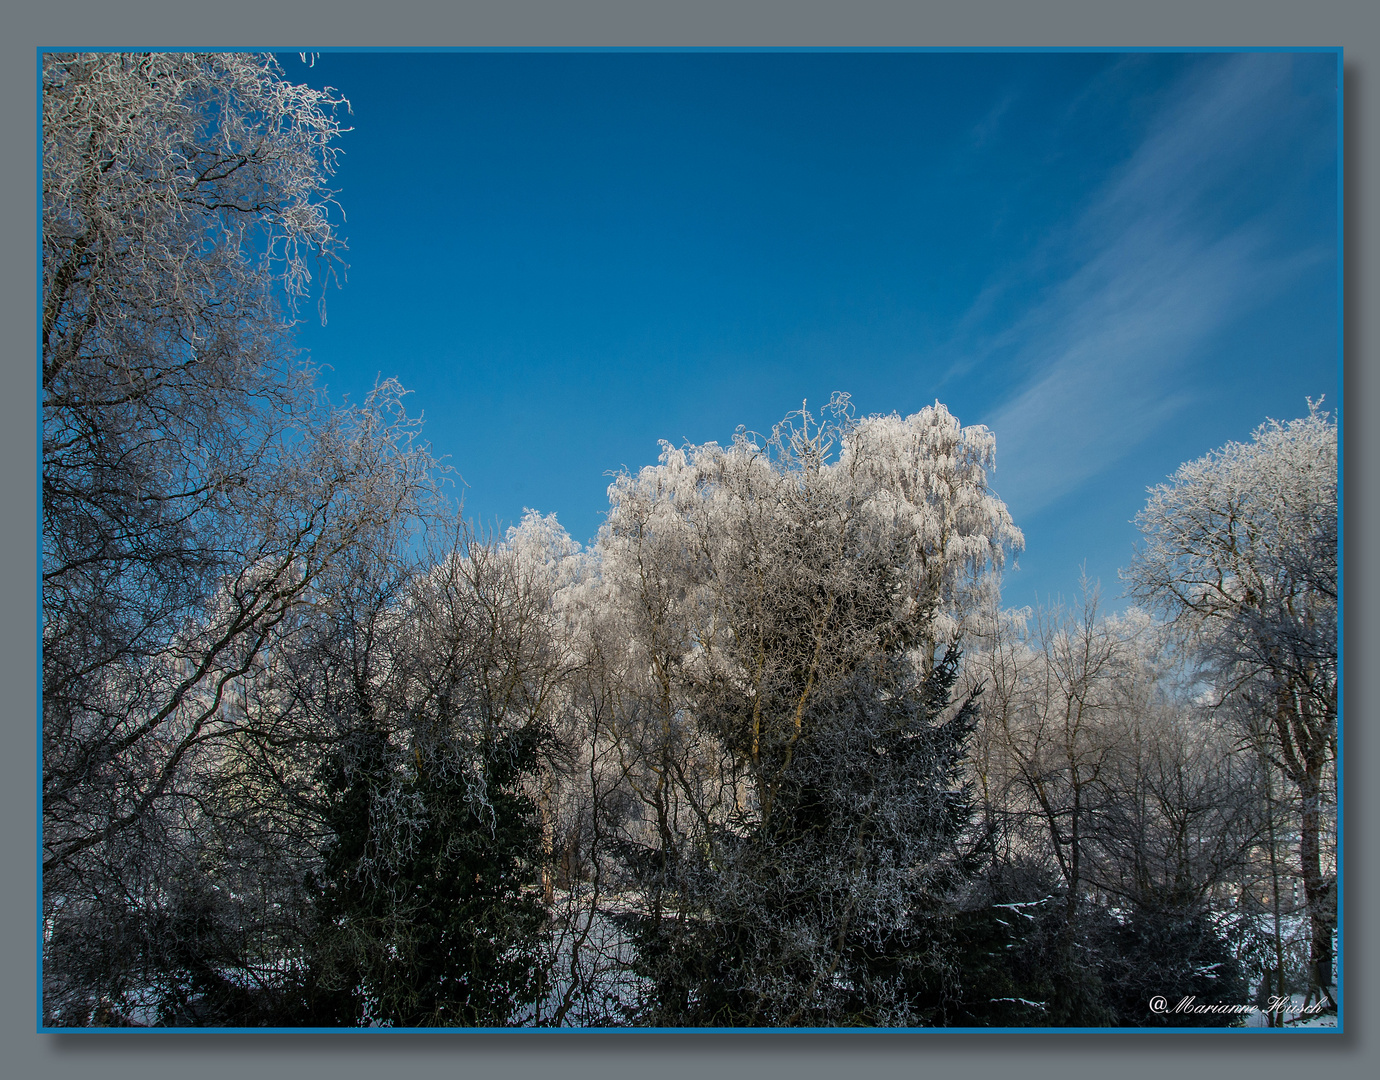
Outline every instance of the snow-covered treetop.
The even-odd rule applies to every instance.
[[[767,438],[740,430],[729,447],[711,443],[676,447],[664,442],[658,464],[618,476],[609,489],[611,509],[598,543],[602,559],[646,561],[654,546],[663,562],[673,548],[693,579],[721,572],[731,551],[772,551],[764,538],[804,531],[839,537],[833,557],[856,566],[881,556],[905,584],[895,598],[897,618],[931,620],[927,640],[952,641],[985,595],[994,590],[1007,553],[1023,547],[1023,536],[987,481],[995,460],[995,437],[985,426],[965,427],[939,402],[908,417],[875,415],[855,421],[847,394],[835,394],[819,423],[803,408],[784,419]],[[842,561],[832,571],[844,573]]]
[[[1312,400],[1307,416],[1284,423],[1271,420],[1256,429],[1250,443],[1232,442],[1180,467],[1169,481],[1150,489],[1147,505],[1135,518],[1146,539],[1126,575],[1135,595],[1179,619],[1197,623],[1236,616],[1243,609],[1264,610],[1278,605],[1320,607],[1336,608],[1338,494],[1338,447],[1336,422]]]
[[[885,524],[888,532],[904,537],[917,594],[935,597],[951,615],[970,611],[984,586],[996,583],[991,572],[1002,569],[1007,550],[1021,550],[1024,542],[1005,505],[988,487],[988,470],[995,468],[995,435],[983,425],[964,426],[938,401],[905,418],[896,414],[867,417],[848,432],[836,469],[851,475],[871,514]]]

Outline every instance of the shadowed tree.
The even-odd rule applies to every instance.
[[[195,884],[209,851],[233,852],[236,865],[253,861],[254,846],[217,834],[206,814],[221,762],[257,736],[243,706],[267,651],[303,608],[323,603],[322,587],[353,551],[389,548],[428,495],[430,463],[394,384],[385,383],[360,407],[336,411],[315,396],[310,370],[296,363],[287,337],[315,267],[330,276],[342,246],[329,212],[340,96],[287,82],[271,58],[244,54],[47,54],[42,61],[43,735],[42,834],[45,935],[45,1014],[53,1023],[81,1023],[183,976],[166,972],[170,926],[205,927],[209,890]],[[179,895],[204,915],[172,918]]]

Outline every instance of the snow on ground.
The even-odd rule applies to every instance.
[[[1338,1018],[1336,1012],[1323,1012],[1315,1005],[1307,1006],[1305,994],[1295,993],[1285,1002],[1281,1002],[1276,1014],[1284,1016],[1284,1027],[1293,1028],[1309,1027],[1314,1028],[1336,1028]],[[1264,1011],[1258,1009],[1244,1017],[1244,1026],[1250,1028],[1269,1027],[1268,1017]]]

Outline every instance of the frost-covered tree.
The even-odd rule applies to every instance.
[[[905,419],[896,414],[867,417],[845,432],[837,469],[864,497],[867,515],[878,529],[894,538],[904,578],[903,594],[909,615],[921,614],[927,627],[920,633],[927,663],[933,663],[936,647],[955,643],[972,630],[979,613],[999,597],[1000,572],[1008,552],[1021,549],[1024,541],[1001,500],[988,487],[988,471],[995,467],[995,435],[982,425],[964,427],[938,402]]]
[[[288,334],[315,267],[329,277],[342,246],[331,217],[329,187],[343,98],[288,82],[271,58],[244,54],[51,54],[42,58],[43,854],[46,1016],[61,1024],[120,1014],[122,995],[147,988],[153,976],[184,963],[182,944],[245,925],[242,901],[259,894],[251,873],[228,906],[201,871],[216,851],[242,870],[264,853],[241,831],[219,832],[207,812],[226,760],[259,737],[245,704],[274,642],[306,607],[322,604],[335,573],[362,551],[388,552],[428,496],[430,463],[395,384],[385,383],[360,407],[333,410],[314,393],[310,371],[294,360]],[[180,895],[186,919],[171,910]]]
[[[914,415],[853,421],[846,397],[839,394],[820,425],[802,409],[761,439],[741,432],[731,446],[664,447],[660,464],[616,479],[591,585],[609,679],[616,687],[605,731],[616,748],[642,829],[626,836],[625,858],[647,901],[638,932],[644,973],[653,981],[646,1016],[668,1023],[817,1024],[922,1021],[921,986],[944,977],[939,910],[961,864],[968,811],[955,771],[972,721],[972,706],[948,705],[961,630],[1020,534],[987,482],[993,443],[985,429],[963,429],[941,405]]]
[[[1201,1000],[1241,1000],[1243,979],[1256,963],[1255,907],[1248,894],[1252,855],[1262,836],[1261,779],[1254,757],[1238,753],[1238,736],[1199,705],[1191,678],[1187,686],[1164,627],[1139,608],[1114,616],[1099,615],[1097,588],[1084,579],[1081,605],[1020,612],[992,611],[973,640],[965,673],[968,686],[982,684],[984,707],[971,764],[994,841],[994,863],[976,897],[1015,909],[998,914],[1006,929],[977,965],[990,985],[1010,984],[994,1000],[1024,1002],[1031,1011],[1016,1019],[1056,1024],[1141,1026],[1151,1021],[1147,1000],[1153,992],[1197,994]],[[1152,964],[1159,983],[1129,975]],[[1162,956],[1176,941],[1183,949]]]
[[[250,54],[113,53],[44,55],[42,76],[43,382],[45,392],[75,408],[75,389],[90,408],[145,401],[152,393],[211,394],[217,389],[204,372],[214,370],[241,390],[254,385],[255,365],[270,360],[283,319],[282,303],[307,297],[314,262],[329,276],[344,247],[330,212],[340,110],[349,104],[333,91],[318,91],[286,80],[272,57]]]
[[[324,841],[312,877],[316,887],[301,1008],[289,1022],[319,1025],[466,1026],[511,1024],[542,994],[541,931],[546,919],[537,886],[543,871],[541,825],[533,789],[550,731],[548,700],[559,672],[545,618],[550,593],[529,587],[512,552],[457,530],[448,533],[452,544],[362,609],[357,622],[325,637],[296,694],[327,714],[336,734],[318,769]]]
[[[1338,689],[1337,621],[1338,615],[1338,447],[1336,422],[1312,402],[1308,416],[1285,423],[1270,421],[1258,428],[1249,443],[1233,442],[1181,467],[1167,482],[1154,488],[1137,521],[1146,539],[1125,575],[1133,594],[1164,614],[1195,643],[1214,678],[1220,699],[1247,705],[1259,722],[1250,725],[1297,793],[1300,808],[1298,857],[1311,923],[1310,980],[1315,991],[1323,994],[1331,981],[1332,935],[1336,925],[1335,876],[1326,867],[1327,790],[1337,751]]]
[[[984,807],[1000,861],[992,896],[1004,903],[1041,905],[1015,919],[1017,929],[1045,934],[1037,979],[1015,995],[1039,1013],[1022,1018],[1059,1025],[1096,1025],[1110,1023],[1091,940],[1103,914],[1087,901],[1099,881],[1098,830],[1117,800],[1116,767],[1130,740],[1136,710],[1145,704],[1146,663],[1134,628],[1099,617],[1097,589],[1085,580],[1080,607],[1006,613],[991,610],[969,656],[967,679],[983,688],[983,723],[973,764],[984,794]],[[1014,878],[1024,878],[1028,892],[1012,888]]]
[[[611,508],[597,548],[609,604],[646,657],[668,733],[673,728],[681,694],[690,693],[700,716],[712,713],[724,740],[747,768],[761,814],[771,816],[776,775],[790,764],[809,703],[870,658],[891,653],[932,666],[937,650],[958,642],[964,620],[993,585],[1007,552],[1024,542],[1002,503],[989,489],[986,475],[994,460],[994,441],[985,428],[963,428],[940,404],[907,418],[877,416],[854,423],[846,395],[836,395],[825,423],[817,427],[807,412],[793,414],[764,441],[741,432],[731,446],[664,447],[660,464],[618,478],[610,489]]]

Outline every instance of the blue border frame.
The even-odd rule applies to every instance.
[[[35,818],[35,1004],[38,1031],[52,1030],[43,1026],[43,742],[43,596],[42,475],[43,449],[42,332],[36,335],[36,363],[39,373],[35,403],[35,549],[36,659],[35,680],[36,692]],[[42,55],[43,49],[36,54],[35,73],[35,284],[35,328],[41,328],[43,311],[42,282],[43,245],[42,240],[43,163],[42,144]]]
[[[1337,485],[1338,507],[1338,606],[1336,807],[1337,819],[1336,857],[1337,913],[1337,937],[1335,953],[1338,1016],[1337,1031],[1343,1031],[1345,1010],[1344,991],[1345,926],[1344,911],[1344,778],[1346,757],[1344,752],[1345,712],[1345,511],[1344,499],[1345,447],[1345,112],[1344,104],[1345,76],[1343,49],[1337,48],[1337,372],[1338,400],[1336,406],[1338,434],[1338,466]]]
[[[1337,973],[1337,1025],[1331,1028],[1149,1027],[728,1028],[712,1027],[457,1027],[453,1028],[231,1027],[72,1028],[43,1025],[42,780],[42,401],[41,378],[36,403],[35,565],[37,728],[36,780],[35,1003],[36,1033],[65,1035],[256,1034],[408,1035],[415,1034],[515,1034],[550,1035],[605,1034],[762,1034],[845,1035],[896,1034],[931,1035],[956,1034],[1106,1034],[1233,1036],[1341,1035],[1345,1033],[1344,805],[1345,657],[1344,461],[1345,431],[1345,205],[1344,48],[1340,46],[994,46],[461,46],[426,47],[344,46],[311,47],[234,45],[230,46],[157,46],[160,52],[197,52],[489,54],[743,53],[748,54],[828,53],[875,54],[1144,54],[1335,53],[1337,77],[1337,299],[1336,303],[1338,466],[1338,671],[1336,813],[1337,940],[1334,959]],[[35,282],[42,282],[42,56],[50,51],[128,52],[140,46],[43,45],[35,48],[36,148]],[[42,326],[42,287],[35,290],[35,326]],[[36,360],[41,373],[42,346],[39,334]]]

